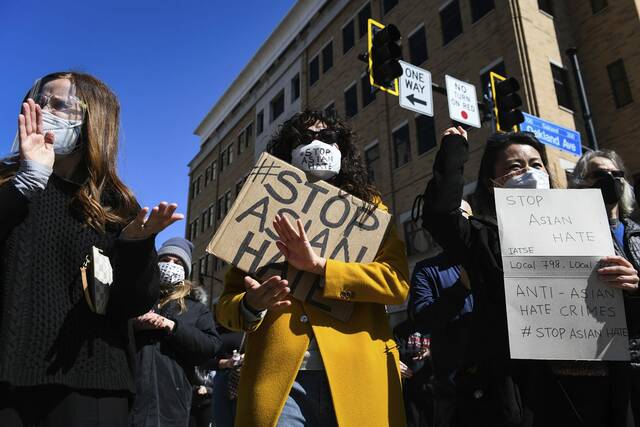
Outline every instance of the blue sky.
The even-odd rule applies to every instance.
[[[8,152],[15,135],[20,103],[27,90],[39,76],[55,71],[74,69],[92,74],[104,81],[118,95],[121,105],[121,142],[119,170],[124,181],[132,188],[142,205],[148,206],[164,200],[179,203],[179,211],[186,214],[188,181],[188,163],[198,151],[200,141],[192,132],[295,2],[291,0],[247,1],[197,0],[90,0],[67,2],[51,2],[28,0],[2,0],[0,4],[0,56],[4,60],[0,71],[0,142],[0,156]],[[184,236],[185,220],[162,232],[157,243],[174,235]]]

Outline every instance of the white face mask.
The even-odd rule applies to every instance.
[[[82,120],[70,120],[61,118],[47,111],[42,110],[43,130],[43,134],[50,132],[54,134],[54,152],[58,155],[66,155],[70,154],[76,149],[83,122]],[[17,132],[12,147],[12,153],[19,153],[19,137]]]
[[[185,272],[184,268],[180,265],[175,263],[163,262],[159,262],[158,265],[160,273],[160,285],[164,286],[177,284],[185,280]]]
[[[320,179],[326,180],[336,175],[340,172],[341,160],[341,154],[338,148],[333,145],[327,144],[319,140],[314,140],[310,143],[305,145],[301,145],[292,150],[292,165]]]
[[[495,181],[503,181],[502,187],[507,188],[541,189],[550,189],[549,175],[544,171],[534,168],[528,167],[507,175]]]

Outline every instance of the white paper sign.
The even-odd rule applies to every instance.
[[[502,189],[495,188],[495,198],[505,279],[505,293],[511,357],[515,359],[600,360],[629,360],[628,339],[622,292],[603,283],[598,278],[597,271],[601,257],[615,254],[605,208],[600,190],[592,189],[568,190]]]
[[[451,76],[445,75],[449,114],[452,120],[472,126],[477,128],[481,127],[480,119],[475,86],[457,79]]]
[[[399,80],[399,105],[403,108],[407,109],[429,116],[433,117],[433,99],[431,73],[428,71],[403,61],[398,61],[403,68],[403,73]]]

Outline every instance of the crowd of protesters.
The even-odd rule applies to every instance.
[[[225,277],[224,288],[212,314],[204,290],[190,280],[193,244],[182,238],[170,238],[155,251],[155,235],[182,218],[175,205],[163,202],[152,208],[142,208],[116,173],[119,113],[118,99],[104,83],[85,73],[63,72],[41,77],[26,95],[20,111],[12,154],[0,163],[0,425],[9,427],[42,426],[294,426],[595,426],[630,427],[640,420],[640,314],[639,310],[640,226],[634,221],[635,201],[622,160],[612,150],[590,151],[581,157],[568,181],[571,188],[600,188],[616,254],[603,258],[596,272],[602,283],[622,291],[627,319],[631,362],[606,362],[515,360],[510,357],[501,252],[493,188],[554,188],[544,147],[530,132],[495,133],[486,142],[474,193],[463,201],[464,169],[470,151],[466,131],[459,126],[445,130],[433,167],[433,174],[422,196],[421,224],[442,250],[436,255],[418,262],[410,276],[404,244],[392,224],[372,262],[345,262],[320,256],[310,243],[301,221],[277,214],[272,225],[279,238],[276,245],[291,267],[322,277],[322,297],[354,303],[347,322],[291,296],[288,281],[277,275],[259,280],[232,266]],[[352,130],[334,115],[305,110],[283,124],[267,148],[271,154],[385,211],[380,192],[370,183]],[[402,304],[408,298],[408,318],[392,330],[385,306]],[[335,161],[313,165],[303,161],[308,147],[320,149]]]

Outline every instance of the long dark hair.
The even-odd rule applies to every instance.
[[[291,151],[298,145],[305,141],[308,128],[319,121],[325,124],[327,128],[335,133],[335,140],[341,153],[341,165],[340,172],[331,183],[345,191],[369,203],[377,204],[380,200],[380,194],[376,188],[368,182],[366,169],[358,148],[355,143],[355,135],[351,128],[333,113],[329,114],[319,111],[306,110],[296,114],[281,125],[278,131],[273,137],[267,148],[269,153],[289,163],[291,162]]]
[[[508,148],[511,144],[518,144],[529,145],[538,151],[548,174],[550,174],[547,157],[542,143],[530,132],[508,132],[504,133],[496,133],[490,136],[486,143],[485,150],[482,157],[477,180],[477,186],[471,199],[474,215],[495,217],[495,202],[492,179],[495,179],[495,164],[498,156]],[[550,175],[550,183],[553,182]]]

